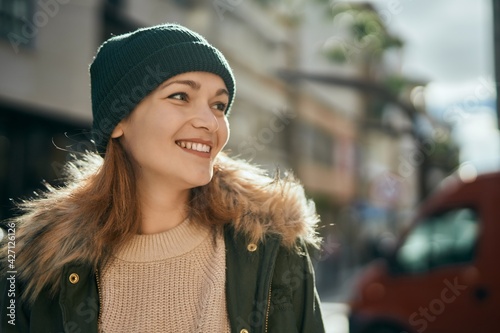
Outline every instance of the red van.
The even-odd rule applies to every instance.
[[[350,304],[351,309],[349,320],[350,333],[500,333],[500,172],[480,176],[467,182],[457,179],[433,195],[421,206],[415,219],[408,230],[399,240],[394,250],[384,259],[373,262],[361,275]]]

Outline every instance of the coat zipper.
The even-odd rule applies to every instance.
[[[270,284],[269,289],[267,303],[267,307],[265,317],[265,333],[268,333],[268,326],[269,314],[270,310],[271,300],[272,284]]]
[[[102,298],[100,284],[99,272],[97,268],[95,271],[97,285],[98,293],[98,318],[97,320],[98,332],[100,332],[99,330],[101,323],[101,302]]]
[[[275,267],[275,263],[277,256],[278,249],[277,248],[275,249],[276,253],[277,254],[273,254],[273,256],[274,260],[272,262],[270,271],[271,273],[269,283],[269,289],[267,297],[267,306],[265,316],[265,322],[264,333],[268,333],[268,326],[271,303],[272,285],[272,284]]]

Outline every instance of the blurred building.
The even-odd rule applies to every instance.
[[[43,1],[18,0],[0,2],[0,204],[0,220],[12,214],[9,198],[17,199],[21,196],[32,195],[32,191],[40,188],[42,179],[54,182],[61,177],[61,169],[66,157],[66,152],[56,148],[53,142],[62,149],[69,145],[73,145],[77,142],[69,138],[88,128],[90,121],[90,102],[87,69],[97,45],[102,38],[102,14],[97,1]]]

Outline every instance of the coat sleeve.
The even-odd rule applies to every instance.
[[[281,331],[303,333],[324,333],[325,331],[321,311],[319,298],[316,290],[314,272],[310,257],[305,244],[299,244],[300,251],[285,249],[281,249],[276,262],[275,273],[273,278],[271,302],[272,310],[272,315],[275,319],[279,318],[276,323],[270,319],[269,326],[278,329],[277,331]],[[293,328],[288,326],[293,322]],[[287,330],[281,330],[286,326]],[[274,332],[271,328],[268,332]]]

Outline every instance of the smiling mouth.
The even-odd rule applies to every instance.
[[[208,153],[211,151],[211,147],[210,146],[205,144],[187,141],[176,141],[176,144],[182,148],[184,148],[195,151],[204,153]]]

